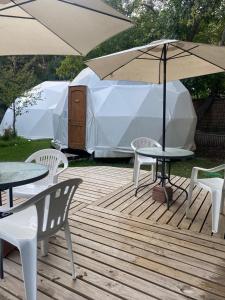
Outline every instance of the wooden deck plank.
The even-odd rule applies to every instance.
[[[73,221],[71,226],[71,230],[77,240],[77,237],[86,238],[89,240],[99,241],[101,243],[108,245],[112,245],[113,247],[125,250],[126,252],[139,253],[141,257],[160,257],[161,261],[162,262],[168,259],[173,260],[172,264],[177,262],[182,264],[186,264],[189,268],[195,267],[199,269],[199,271],[202,270],[216,274],[223,275],[225,271],[225,268],[216,266],[214,264],[206,262],[202,263],[202,261],[193,257],[194,256],[189,256],[184,253],[180,253],[176,252],[176,256],[174,255],[174,251],[161,247],[145,241],[141,241],[140,239],[134,239],[127,235],[121,235],[117,233],[103,229],[105,228],[94,227],[84,223]],[[185,270],[185,268],[182,269]]]
[[[73,300],[100,300],[104,299],[113,300],[125,299],[134,300],[170,300],[197,299],[220,300],[225,299],[225,240],[211,235],[211,201],[208,193],[197,188],[194,190],[191,208],[193,216],[192,220],[185,219],[185,204],[184,193],[174,188],[174,202],[168,212],[165,205],[152,200],[151,186],[139,192],[138,197],[134,196],[134,186],[132,182],[132,169],[128,169],[96,166],[97,167],[70,168],[62,174],[60,181],[68,178],[81,177],[83,181],[73,199],[69,213],[69,220],[76,266],[78,274],[77,280],[73,281],[70,274],[70,265],[67,254],[67,249],[63,231],[59,232],[56,237],[51,238],[48,257],[38,257],[38,291],[40,300]],[[24,292],[21,265],[18,252],[14,251],[4,260],[6,275],[4,280],[0,281],[0,299],[7,299],[11,300],[24,299]],[[171,179],[177,184],[185,188],[189,186],[189,180],[175,176]],[[150,182],[149,172],[141,170],[140,184]],[[14,203],[19,203],[22,199],[17,199]]]
[[[205,259],[210,261],[212,260],[219,265],[220,264],[225,265],[223,260],[225,257],[225,252],[207,247],[201,246],[200,248],[198,244],[182,239],[182,247],[180,244],[180,237],[175,237],[169,236],[159,233],[154,230],[145,229],[143,225],[136,227],[132,226],[127,222],[124,219],[123,222],[118,223],[115,219],[117,217],[103,218],[101,214],[101,216],[94,214],[90,214],[90,210],[88,213],[83,211],[84,210],[77,212],[76,216],[72,215],[70,218],[73,220],[79,220],[81,223],[85,218],[87,224],[92,225],[97,227],[101,226],[105,226],[109,231],[117,232],[125,230],[129,232],[130,236],[137,238],[140,234],[143,241],[146,235],[149,238],[153,238],[155,243],[169,243],[171,248],[181,251],[185,248],[189,253],[189,250],[192,255],[192,251],[197,251],[195,254],[197,258],[205,257]]]
[[[135,239],[139,239],[145,242],[147,241],[151,244],[152,239],[156,239],[160,238],[142,230],[141,229],[142,234],[146,234],[144,240],[142,235],[140,238],[140,231],[136,228],[119,223],[117,219],[114,224],[111,218],[108,223],[104,219],[104,223],[100,225],[103,218],[99,218],[99,221],[91,221],[87,218],[87,214],[79,212],[79,216],[72,216],[72,220],[74,219],[78,222],[90,225],[91,227],[104,228],[104,230],[115,233],[129,236],[131,238]],[[190,277],[187,274],[187,270],[185,270],[185,274],[179,273],[177,269],[173,275],[173,271],[169,268],[167,269],[164,265],[160,266],[156,264],[151,261],[149,268],[155,272],[158,272],[163,275],[169,277],[170,279],[166,278],[165,281],[169,281],[173,279],[179,278],[183,283],[193,285],[197,288],[202,284],[204,285],[203,275],[200,280],[192,277],[197,275],[193,271]],[[185,253],[189,255],[189,256],[200,257],[211,263],[214,258],[213,252],[218,255],[220,254],[215,251],[212,251],[204,246],[189,243],[182,241],[182,247],[180,247],[180,254]],[[128,261],[133,264],[146,268],[147,268],[147,261],[143,259],[137,257],[129,256],[127,252],[125,255],[117,249],[114,252],[112,248],[108,248],[104,245],[99,245],[99,248],[93,248],[95,245],[89,246],[90,248],[96,251],[107,252],[108,255],[114,255],[118,257],[122,260]],[[216,285],[214,287],[214,283],[207,282],[207,287],[205,287],[208,292],[221,296],[224,292],[224,287],[218,286],[217,287],[218,281],[216,281]],[[179,248],[180,242],[173,240],[175,239],[170,238],[167,242],[167,248],[173,250],[173,243],[177,244],[174,249]],[[220,256],[221,255],[223,258],[219,258],[217,262],[219,267],[224,259],[224,254],[221,250]],[[90,239],[86,240],[85,246],[87,247]],[[157,278],[157,283],[160,278],[155,275],[155,278]],[[198,256],[198,251],[201,251],[200,256]],[[166,247],[165,242],[162,248]],[[213,281],[215,277],[211,275]],[[161,246],[164,242],[161,240]],[[86,248],[81,251],[87,251]],[[96,219],[92,217],[91,220]],[[104,262],[107,260],[104,258]],[[206,274],[204,271],[202,274]],[[98,253],[99,258],[100,254]],[[162,273],[160,273],[162,269]],[[222,279],[221,285],[223,281]],[[223,270],[224,273],[224,267]]]
[[[101,216],[109,218],[117,217],[117,221],[119,219],[126,224],[130,224],[132,226],[143,228],[148,230],[152,230],[158,233],[160,233],[169,237],[180,237],[181,233],[183,240],[191,241],[194,239],[195,243],[200,243],[201,245],[205,243],[209,248],[209,244],[212,249],[217,249],[224,252],[225,250],[225,240],[221,239],[212,239],[211,235],[205,235],[192,232],[188,230],[182,230],[178,229],[166,224],[165,225],[157,223],[147,219],[144,219],[130,215],[121,214],[121,213],[92,205],[88,205],[85,209],[91,209],[91,214],[94,214],[94,210]]]
[[[1,286],[0,289],[0,299],[3,300],[17,300],[18,298],[9,292],[3,289],[2,288]]]
[[[151,199],[152,205],[150,206],[138,216],[142,217],[140,218],[144,218],[148,219],[150,218],[154,221],[158,219],[165,211],[167,208],[165,203],[158,202],[153,199]],[[178,176],[173,176],[175,177],[171,177],[171,182],[177,184],[180,179]]]

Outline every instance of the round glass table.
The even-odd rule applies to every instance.
[[[178,148],[172,148],[166,147],[164,152],[161,147],[147,147],[145,148],[140,148],[136,150],[137,153],[141,155],[158,159],[167,159],[171,160],[184,159],[188,157],[193,157],[194,155],[195,154],[191,151]]]
[[[9,189],[9,193],[10,207],[14,206],[13,205],[13,195],[12,188],[18,186],[28,184],[39,180],[47,176],[49,171],[47,166],[35,163],[19,162],[1,162],[0,165],[0,195],[3,190]],[[1,196],[0,197],[0,205],[2,205]]]
[[[155,183],[159,180],[159,184],[161,184],[164,189],[167,201],[167,207],[169,210],[169,198],[166,192],[165,188],[167,181],[171,186],[175,186],[177,188],[182,190],[186,195],[186,199],[188,195],[188,194],[186,190],[179,186],[171,182],[170,176],[171,168],[171,162],[179,160],[182,160],[190,158],[194,156],[194,153],[191,151],[178,148],[172,148],[166,147],[164,152],[161,147],[146,147],[144,148],[140,148],[136,150],[136,153],[143,156],[154,158],[156,159],[156,169],[154,178],[155,178],[153,182],[151,182],[150,185]],[[137,194],[138,190],[144,188],[144,187],[149,185],[149,184],[145,184],[147,185],[142,185],[137,188],[135,194],[136,196]],[[159,170],[159,163],[161,163],[161,169],[159,173]],[[168,165],[168,170],[166,170],[166,165]]]

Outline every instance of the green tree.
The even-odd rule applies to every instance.
[[[31,94],[27,91],[36,84],[37,80],[32,71],[31,67],[29,63],[24,63],[23,58],[19,59],[15,57],[9,57],[3,61],[0,70],[0,101],[7,107],[13,109],[13,132],[16,136],[16,117],[21,114],[25,111],[27,106],[34,104],[38,99]],[[20,98],[16,102],[16,98]]]
[[[68,56],[62,60],[62,61],[58,68],[56,69],[56,73],[60,80],[72,80],[84,67],[85,69],[85,65],[82,57]]]

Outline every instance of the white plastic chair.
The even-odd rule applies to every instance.
[[[135,139],[131,142],[131,146],[134,151],[135,155],[134,166],[133,179],[135,188],[137,188],[139,179],[140,169],[141,165],[151,165],[152,175],[153,173],[153,179],[155,174],[156,160],[150,157],[143,156],[139,154],[137,154],[136,150],[140,148],[151,147],[161,147],[161,145],[156,141],[150,138],[146,137],[140,137]]]
[[[209,169],[194,167],[192,170],[191,178],[187,202],[186,213],[186,217],[190,219],[190,209],[193,189],[195,185],[200,187],[201,188],[205,189],[211,193],[212,209],[212,231],[213,233],[217,233],[219,228],[219,225],[220,213],[223,212],[224,205],[225,179],[219,178],[203,178],[205,179],[198,178],[198,171],[211,172],[217,172],[223,170],[225,170],[225,165],[222,165],[217,167]]]
[[[48,166],[49,170],[49,174],[45,178],[30,184],[25,185],[13,188],[13,195],[18,197],[25,198],[29,198],[39,193],[54,184],[58,182],[58,178],[59,174],[65,170],[68,166],[68,162],[67,158],[63,152],[53,149],[44,149],[36,152],[27,158],[25,162],[33,162]],[[63,167],[60,168],[58,167],[63,164]]]
[[[27,300],[37,300],[37,241],[43,241],[47,247],[48,238],[52,236],[63,227],[65,232],[65,236],[67,243],[69,256],[71,263],[71,268],[73,279],[76,279],[73,256],[71,239],[68,221],[68,213],[70,204],[74,194],[78,186],[82,181],[81,179],[77,178],[61,182],[53,186],[19,205],[9,209],[0,208],[0,211],[8,212],[12,212],[13,214],[0,220],[0,239],[5,240],[14,245],[18,248],[20,252],[23,271],[24,283]],[[43,250],[42,254],[47,255],[47,249]]]

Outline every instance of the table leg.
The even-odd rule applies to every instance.
[[[173,186],[177,188],[178,189],[182,190],[186,195],[185,200],[186,200],[188,196],[188,192],[183,188],[171,182],[170,178],[171,172],[171,161],[166,162],[168,163],[168,174],[167,179],[169,184],[173,187]],[[167,202],[167,206],[169,209],[169,205],[168,207],[169,204]]]
[[[136,197],[139,190],[151,185],[155,183],[156,183],[157,179],[158,181],[158,175],[157,177],[158,171],[158,158],[156,161],[156,166],[155,175],[153,176],[154,180],[150,183],[149,184],[141,185],[136,189],[135,193],[135,197]]]
[[[185,195],[185,201],[188,197],[188,193],[187,190],[177,185],[172,183],[170,180],[170,178],[168,178],[168,183],[169,181],[170,185],[176,187],[176,188],[181,190],[185,193],[186,197]]]
[[[9,188],[9,201],[10,207],[13,207],[13,192],[12,188],[13,187]]]
[[[4,279],[4,275],[3,264],[3,241],[4,240],[0,239],[0,279]]]
[[[165,159],[162,160],[161,173],[161,184],[164,191],[164,192],[166,199],[167,205],[167,209],[169,209],[169,198],[166,188],[166,181],[168,178],[168,176],[166,174],[166,163]],[[170,173],[170,162],[169,165],[169,170],[168,170]],[[168,174],[169,176],[169,173]]]
[[[186,200],[188,196],[188,192],[183,188],[171,182],[170,178],[171,174],[171,162],[170,160],[162,159],[157,159],[156,162],[156,171],[154,179],[154,181],[148,184],[142,185],[137,188],[135,192],[135,195],[136,197],[139,190],[155,183],[156,183],[157,180],[160,179],[159,185],[160,183],[162,187],[165,194],[167,204],[167,208],[168,210],[170,206],[169,199],[170,201],[169,196],[166,189],[166,182],[168,179],[168,183],[173,187],[173,186],[183,191],[186,195],[185,200]],[[161,163],[161,174],[158,174],[158,164],[159,160]],[[167,164],[168,166],[168,174],[166,174],[167,170],[166,169]]]

